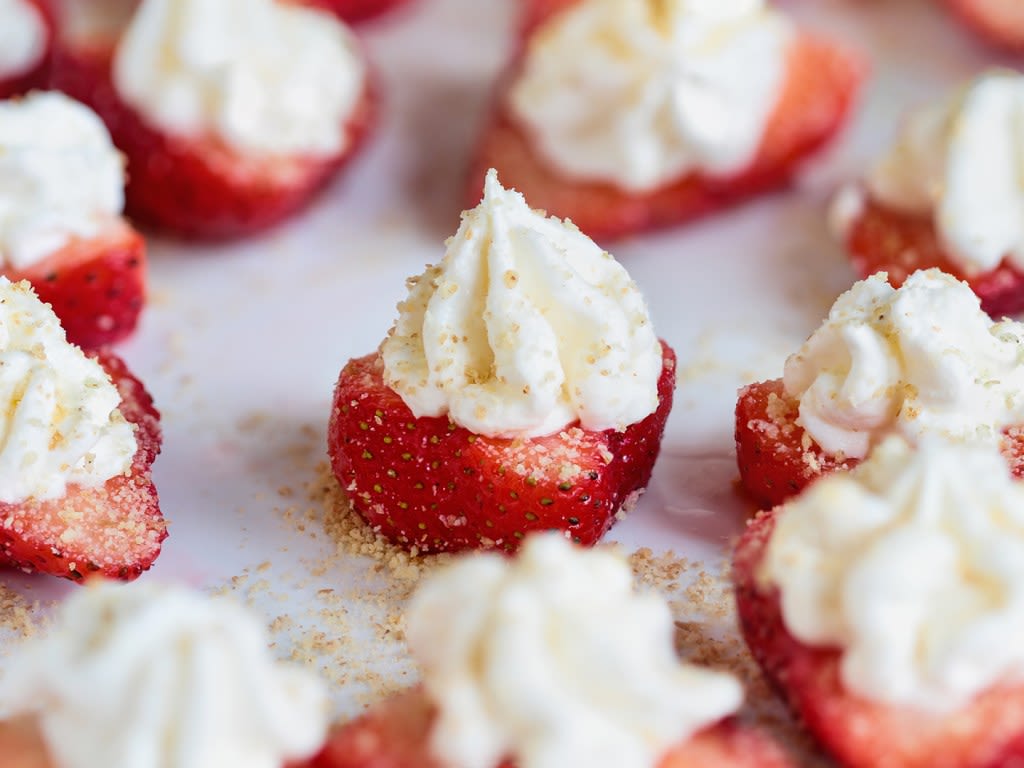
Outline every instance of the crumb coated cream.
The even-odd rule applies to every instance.
[[[0,80],[21,75],[27,72],[40,62],[46,50],[48,39],[46,24],[39,10],[31,3],[21,0],[0,0]]]
[[[531,536],[513,561],[491,553],[464,557],[431,575],[414,597],[407,620],[409,647],[422,668],[425,689],[440,711],[431,739],[431,749],[449,768],[491,768],[510,755],[521,768],[561,768],[565,766],[653,768],[671,746],[738,710],[743,692],[735,678],[679,662],[673,645],[674,627],[669,608],[659,596],[634,593],[629,564],[609,552],[576,548],[557,533]]]
[[[0,102],[0,264],[22,269],[52,254],[77,237],[84,238],[95,236],[110,219],[120,215],[124,204],[124,171],[122,158],[115,148],[104,124],[91,110],[59,93],[38,91],[20,100]]]
[[[1002,70],[985,73],[941,102],[911,114],[893,147],[876,164],[867,176],[867,188],[873,199],[898,210],[932,218],[940,240],[953,263],[969,276],[994,270],[1006,258],[1019,268],[1024,266],[1024,183],[1019,162],[1024,150],[1024,75]]]
[[[69,484],[98,487],[114,476],[129,472],[137,447],[134,430],[118,410],[122,397],[102,366],[66,340],[64,331],[49,305],[40,302],[27,282],[13,283],[0,276],[0,464],[0,502],[15,503],[29,499],[50,499],[62,496]]]
[[[891,437],[854,471],[823,477],[801,496],[782,507],[758,578],[778,587],[785,626],[794,637],[811,646],[839,647],[842,654],[840,672],[845,688],[870,699],[930,711],[953,711],[993,685],[1024,680],[1024,648],[1018,640],[1024,630],[1024,487],[1013,478],[996,446],[950,442],[931,436],[914,449],[899,437]]]
[[[520,193],[502,188],[493,169],[487,176],[483,200],[477,208],[464,214],[459,231],[450,239],[443,262],[413,280],[394,329],[382,346],[386,381],[418,417],[448,415],[456,423],[477,434],[492,436],[535,436],[553,433],[578,420],[586,430],[622,429],[653,413],[658,406],[657,383],[662,367],[662,352],[642,296],[622,266],[571,224],[530,209]]]
[[[237,151],[276,155],[333,155],[345,150],[347,138],[344,126],[364,90],[366,72],[355,39],[344,25],[328,13],[274,0],[144,0],[120,42],[114,59],[114,81],[122,98],[165,132],[196,138],[212,134]]]
[[[787,54],[795,31],[786,17],[760,0],[585,0],[554,16],[528,43],[521,72],[510,91],[508,105],[549,162],[566,173],[583,179],[609,182],[631,191],[649,191],[695,171],[724,176],[740,171],[753,161],[772,113],[779,100],[787,73]]]
[[[937,433],[949,438],[998,442],[1005,427],[1024,422],[1024,324],[1007,320],[995,324],[981,309],[978,299],[967,284],[934,269],[913,273],[898,290],[890,286],[884,272],[857,283],[837,300],[824,323],[786,363],[784,381],[786,393],[799,400],[798,424],[829,454],[863,459],[874,444],[894,432],[915,443],[923,433]]]
[[[229,600],[212,598],[185,589],[138,583],[127,585],[110,583],[88,586],[73,594],[62,607],[57,626],[41,641],[25,646],[0,686],[0,714],[6,717],[26,713],[37,715],[56,768],[280,768],[288,761],[308,757],[320,748],[327,734],[327,690],[309,672],[277,664],[268,652],[266,630],[241,608]]]

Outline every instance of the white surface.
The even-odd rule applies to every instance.
[[[273,511],[290,503],[307,508],[302,489],[321,456],[333,382],[345,360],[375,349],[393,320],[405,279],[442,255],[444,239],[457,227],[468,154],[493,81],[510,45],[512,2],[419,0],[414,7],[364,30],[386,97],[381,127],[371,147],[311,212],[267,237],[231,248],[191,248],[160,242],[152,243],[152,300],[138,335],[120,349],[152,392],[164,415],[164,452],[156,464],[156,478],[172,534],[149,578],[217,587],[268,560],[272,565],[249,580],[267,579],[273,586],[254,595],[269,619],[290,611],[299,621],[317,589],[343,589],[366,564],[347,560],[311,576],[309,562],[327,556],[330,544],[312,527],[302,534]],[[659,334],[673,345],[680,358],[680,382],[659,465],[638,509],[611,536],[629,547],[646,545],[717,564],[742,525],[749,506],[734,490],[733,411],[736,388],[750,380],[780,376],[784,359],[814,328],[854,276],[826,231],[826,194],[863,167],[892,134],[900,108],[925,101],[995,58],[954,26],[930,0],[843,3],[838,0],[791,0],[784,6],[875,54],[874,75],[862,109],[838,148],[795,189],[693,226],[618,243],[612,249],[645,291]],[[355,660],[389,670],[407,670],[398,647],[380,645],[373,630],[356,619],[379,613],[371,598],[351,602],[353,632],[364,640]],[[4,581],[35,597],[49,598],[72,588],[52,579],[4,574]],[[334,690],[340,713],[358,710],[364,687],[359,683]],[[278,496],[282,485],[296,489],[293,500]]]

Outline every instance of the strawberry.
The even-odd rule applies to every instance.
[[[964,275],[951,261],[943,249],[930,216],[915,216],[899,212],[867,200],[862,210],[852,222],[846,234],[845,244],[855,269],[863,278],[880,271],[888,271],[890,283],[896,288],[914,271],[936,267],[967,282],[981,300],[983,309],[993,316],[1016,313],[1024,309],[1024,273],[1005,261],[994,270],[975,276]]]
[[[101,350],[95,357],[112,378],[122,397],[120,410],[125,419],[135,425],[138,446],[130,474],[113,477],[99,488],[71,486],[62,498],[46,501],[28,500],[19,504],[0,503],[0,554],[7,563],[27,571],[36,571],[79,581],[98,576],[131,581],[150,567],[158,555],[167,533],[166,524],[160,512],[157,493],[151,478],[151,465],[160,450],[161,434],[158,414],[147,391],[117,356]]]
[[[5,269],[1,273],[12,281],[29,280],[41,300],[51,305],[65,329],[69,341],[86,349],[92,349],[122,340],[134,330],[145,300],[146,290],[146,251],[144,239],[122,220],[112,220],[98,236],[87,239],[76,239],[45,259],[24,269]]]
[[[23,717],[8,721],[0,721],[0,752],[3,756],[2,765],[6,768],[52,768],[43,739],[42,734],[34,718]]]
[[[947,0],[949,6],[970,27],[993,44],[1007,49],[1019,51],[1024,50],[1024,6],[1017,0]]]
[[[644,193],[627,192],[611,184],[567,178],[536,153],[529,138],[504,105],[504,92],[516,76],[515,65],[498,94],[495,111],[475,152],[466,197],[475,205],[487,169],[496,167],[506,186],[521,191],[534,206],[562,218],[569,218],[582,230],[597,240],[616,238],[638,231],[681,223],[786,184],[803,161],[829,141],[844,123],[863,75],[861,60],[836,45],[802,34],[790,48],[787,83],[765,133],[758,153],[750,168],[729,178],[710,177],[694,172],[672,184]],[[524,27],[529,34],[550,14],[572,4],[563,0],[545,0],[526,4]]]
[[[807,728],[840,765],[858,768],[995,768],[1024,764],[1024,688],[1017,684],[994,688],[975,698],[969,705],[948,715],[936,715],[866,700],[844,689],[839,672],[840,652],[834,648],[810,648],[791,636],[783,623],[777,590],[761,585],[757,573],[781,509],[761,514],[751,522],[738,544],[732,569],[742,632],[752,653],[768,679]]]
[[[592,545],[612,526],[621,510],[628,510],[649,481],[672,402],[675,379],[675,354],[663,343],[663,371],[658,383],[659,405],[654,413],[623,431],[592,432],[573,426],[551,436],[505,440],[477,435],[450,422],[447,418],[415,417],[399,396],[383,382],[383,362],[378,354],[352,360],[343,368],[336,386],[328,433],[328,445],[332,466],[356,511],[375,529],[402,546],[421,551],[455,551],[471,548],[495,548],[513,552],[528,531],[563,530],[577,543]]]
[[[345,22],[350,24],[366,21],[389,12],[406,4],[409,0],[299,0],[302,4],[323,9],[336,15]]]
[[[24,0],[27,4],[32,6],[39,12],[47,31],[47,47],[43,54],[28,70],[14,73],[0,74],[0,100],[24,94],[33,89],[45,87],[47,83],[51,58],[55,23],[54,13],[49,0]]]
[[[735,437],[738,467],[743,488],[762,509],[774,507],[799,493],[812,482],[827,473],[852,469],[860,459],[846,458],[840,461],[820,448],[796,421],[798,413],[798,401],[785,394],[782,379],[776,379],[746,386],[740,390],[735,413]],[[1024,479],[1024,427],[1011,427],[1006,430],[1001,450],[1015,476]]]
[[[441,764],[429,753],[429,734],[433,718],[431,706],[420,690],[414,689],[396,696],[354,721],[333,730],[323,751],[306,768],[441,768]],[[771,740],[756,731],[740,727],[732,721],[725,721],[700,732],[684,743],[672,749],[658,764],[658,768],[784,768],[792,764]],[[495,768],[514,768],[512,763],[506,762]]]
[[[345,127],[349,140],[345,150],[336,156],[263,157],[240,154],[212,135],[195,139],[171,135],[146,122],[142,116],[120,98],[111,78],[113,45],[63,40],[56,50],[52,81],[55,87],[93,108],[106,123],[115,144],[127,158],[126,213],[138,222],[186,238],[217,240],[247,236],[269,228],[299,211],[337,174],[368,137],[376,109],[375,98],[369,86]]]

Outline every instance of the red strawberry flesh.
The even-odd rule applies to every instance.
[[[383,383],[383,362],[377,354],[349,361],[339,376],[328,433],[328,445],[333,469],[356,511],[376,530],[403,547],[423,551],[456,551],[471,548],[496,548],[513,552],[527,532],[553,529],[567,532],[576,543],[592,545],[611,527],[621,509],[628,510],[649,480],[671,405],[675,381],[675,355],[663,344],[663,370],[658,383],[659,405],[654,413],[623,431],[594,432],[571,426],[556,434],[539,438],[501,439],[476,435],[444,418],[414,417],[399,395]]]
[[[1024,5],[1017,0],[947,0],[950,7],[967,24],[975,31],[994,45],[1019,52],[1024,50]]]
[[[743,636],[765,675],[807,729],[839,764],[851,768],[1004,768],[1024,764],[1024,687],[1005,685],[983,693],[966,706],[950,714],[937,715],[871,701],[846,690],[839,675],[840,652],[833,648],[814,648],[803,644],[787,632],[781,613],[777,589],[760,584],[758,572],[780,510],[760,514],[749,525],[737,547],[733,567],[737,602]]]
[[[96,357],[115,383],[122,397],[121,412],[126,420],[136,425],[137,450],[129,474],[116,476],[97,488],[70,486],[63,497],[50,501],[29,500],[16,504],[0,503],[0,555],[9,564],[27,571],[35,571],[80,581],[96,576],[125,580],[135,579],[154,562],[167,535],[166,524],[160,512],[157,492],[151,478],[151,465],[160,450],[161,438],[159,415],[143,385],[131,375],[122,361],[111,353],[102,350]]]
[[[496,168],[505,186],[522,192],[533,206],[561,218],[570,218],[579,228],[595,239],[608,240],[638,231],[681,223],[787,184],[802,162],[833,138],[844,123],[864,74],[860,60],[833,44],[802,34],[790,48],[787,81],[756,157],[749,170],[722,179],[692,173],[674,183],[645,193],[629,192],[607,183],[585,181],[568,177],[538,155],[528,134],[503,105],[506,87],[515,77],[515,66],[499,92],[494,115],[478,147],[467,190],[467,201],[475,206],[488,168]],[[527,10],[526,25],[531,29],[540,22]],[[543,19],[552,3],[545,3],[537,15]]]
[[[172,135],[151,124],[121,99],[111,78],[112,46],[63,39],[56,51],[52,80],[57,88],[94,109],[105,122],[117,147],[127,157],[126,213],[140,223],[187,239],[222,240],[257,234],[303,209],[360,148],[370,131],[376,109],[375,100],[369,84],[344,128],[348,140],[344,151],[331,156],[256,156],[237,152],[212,135],[195,138]]]
[[[6,75],[0,74],[0,101],[25,94],[34,89],[44,88],[47,84],[52,48],[55,22],[53,10],[48,0],[25,0],[28,4],[35,7],[40,13],[47,31],[47,39],[46,48],[41,58],[30,66],[27,70]]]
[[[978,275],[968,276],[952,261],[942,245],[930,216],[909,215],[867,200],[863,210],[852,222],[846,237],[845,244],[855,269],[862,278],[883,271],[888,272],[890,283],[897,287],[914,271],[936,267],[969,283],[981,300],[983,309],[991,315],[1014,314],[1024,309],[1024,273],[1006,261],[995,269]]]
[[[352,24],[367,21],[390,12],[406,4],[411,0],[297,0],[302,4],[322,9],[332,13],[347,23]]]

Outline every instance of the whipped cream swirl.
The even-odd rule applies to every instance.
[[[0,0],[0,80],[23,75],[39,63],[47,49],[48,41],[48,32],[46,24],[38,8],[25,0]]]
[[[725,176],[742,170],[753,161],[785,83],[788,51],[795,32],[789,20],[762,0],[584,0],[552,18],[528,44],[520,74],[510,90],[508,105],[549,162],[564,173],[588,180],[608,182],[631,191],[647,191],[672,182],[693,171]]]
[[[40,302],[27,282],[13,283],[0,276],[0,502],[15,503],[29,499],[50,499],[62,496],[69,485],[98,487],[114,476],[129,472],[137,446],[133,427],[118,411],[122,396],[100,365],[66,340],[65,333],[49,305]]]
[[[798,422],[826,452],[862,459],[882,436],[897,432],[914,443],[924,433],[937,433],[950,438],[998,441],[1004,428],[1024,421],[1024,324],[1012,321],[992,322],[968,285],[934,268],[912,274],[899,290],[889,285],[884,272],[857,283],[837,300],[826,321],[786,363],[784,381],[786,393],[800,400]]]
[[[411,281],[409,297],[399,306],[400,316],[382,348],[386,383],[396,390],[417,417],[449,415],[453,421],[475,433],[490,436],[548,435],[578,420],[586,430],[622,429],[654,412],[658,404],[657,384],[662,368],[662,352],[642,296],[622,266],[571,224],[530,209],[520,193],[502,188],[493,169],[487,176],[483,200],[477,208],[464,214],[459,231],[449,240],[443,262]]]
[[[276,155],[330,155],[342,152],[348,141],[344,123],[361,98],[366,75],[357,44],[345,25],[326,12],[274,0],[144,0],[118,46],[114,62],[114,81],[122,98],[165,131],[190,137],[213,135],[240,152]]]
[[[1024,632],[1024,486],[1011,477],[1006,462],[994,445],[953,443],[932,436],[914,449],[895,436],[882,443],[863,464],[851,472],[826,476],[781,510],[759,576],[779,588],[783,618],[788,631],[807,645],[838,647],[842,652],[840,671],[844,687],[869,699],[931,711],[953,711],[993,685],[1024,681],[1024,646],[1015,640]]]
[[[18,269],[25,268],[52,254],[75,238],[88,238],[97,235],[111,218],[120,215],[124,202],[124,174],[122,158],[116,150],[102,121],[88,108],[58,93],[40,92],[19,100],[0,103],[0,264]]]
[[[1018,268],[1024,267],[1024,176],[1021,172],[1021,159],[1024,155],[1024,76],[1006,70],[986,73],[941,102],[912,113],[891,150],[871,169],[866,182],[871,197],[890,207],[913,214],[932,217],[939,238],[950,259],[968,276],[993,270],[1006,258]]]
[[[672,615],[661,597],[633,592],[631,570],[622,559],[608,552],[575,548],[560,534],[540,534],[527,540],[514,561],[490,553],[466,557],[436,574],[418,590],[409,611],[407,637],[412,652],[422,668],[424,686],[440,712],[431,737],[432,752],[450,768],[491,768],[510,755],[523,768],[654,766],[670,747],[737,710],[742,700],[741,687],[732,677],[681,663],[674,649]]]
[[[265,629],[232,601],[209,598],[183,589],[147,584],[111,584],[92,585],[74,593],[63,606],[58,626],[45,639],[25,648],[0,686],[0,715],[37,714],[50,752],[59,768],[281,768],[289,760],[306,758],[318,750],[326,736],[328,703],[325,689],[312,674],[275,663],[270,656]]]

